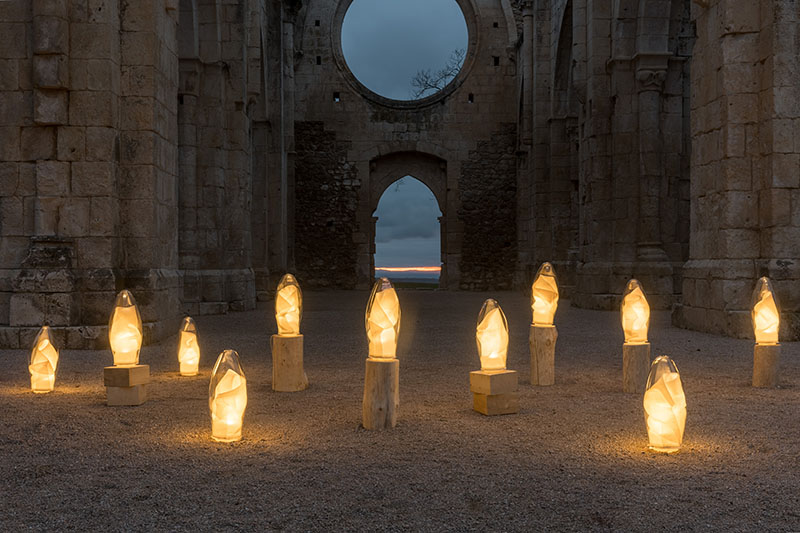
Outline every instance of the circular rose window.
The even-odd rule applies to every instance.
[[[346,12],[341,31],[342,53],[349,69],[361,84],[378,95],[394,100],[411,101],[429,97],[444,89],[458,74],[465,60],[468,44],[467,25],[461,9],[455,0],[353,0]]]

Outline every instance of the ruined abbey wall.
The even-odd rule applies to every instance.
[[[614,309],[628,278],[640,278],[654,308],[674,309],[674,321],[683,327],[749,337],[750,290],[760,274],[773,277],[783,313],[784,339],[799,337],[800,184],[798,32],[800,6],[792,0],[458,0],[469,29],[465,67],[443,91],[413,103],[388,100],[368,91],[349,71],[341,50],[341,23],[351,0],[8,0],[0,2],[0,347],[27,347],[43,322],[52,325],[60,346],[103,347],[109,310],[117,290],[130,288],[139,300],[148,340],[171,335],[183,313],[204,314],[250,309],[270,297],[277,278],[291,269],[307,288],[366,288],[372,280],[376,208],[381,195],[396,179],[411,174],[430,187],[441,208],[442,285],[449,289],[490,290],[527,287],[541,261],[552,261],[574,306]]]

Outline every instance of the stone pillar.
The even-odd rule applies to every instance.
[[[796,81],[800,66],[796,48],[800,27],[800,13],[792,0],[769,0],[761,2],[714,1],[694,3],[692,13],[698,32],[692,62],[692,72],[716,72],[717,76],[694,76],[692,82],[691,242],[689,260],[684,267],[683,302],[674,312],[672,321],[683,327],[739,337],[753,337],[750,315],[751,296],[757,277],[765,275],[772,279],[781,310],[781,341],[800,339],[800,234],[800,148],[795,140],[800,126],[800,87]]]

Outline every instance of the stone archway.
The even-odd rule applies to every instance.
[[[369,261],[368,270],[371,279],[374,278],[375,226],[377,219],[373,215],[383,194],[391,184],[404,177],[409,175],[426,185],[435,197],[441,213],[440,222],[440,250],[442,269],[439,283],[441,288],[447,288],[448,273],[447,246],[448,239],[447,226],[448,215],[447,208],[448,201],[447,176],[447,162],[443,159],[431,154],[415,151],[399,151],[376,157],[369,162],[369,187],[368,210],[359,210],[364,217],[369,216],[369,220],[359,220],[361,227],[369,228]]]

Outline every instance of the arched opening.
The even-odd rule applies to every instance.
[[[422,182],[411,176],[407,175],[392,183],[382,194],[373,215],[375,224],[374,273],[375,277],[387,277],[394,281],[396,285],[412,288],[438,288],[442,264],[440,219],[442,215],[438,202],[432,191]]]

